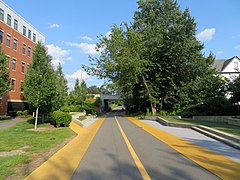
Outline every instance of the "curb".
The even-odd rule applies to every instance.
[[[222,132],[208,127],[201,125],[195,125],[182,123],[170,122],[160,117],[156,117],[156,121],[165,126],[174,127],[186,128],[190,128],[211,138],[215,139],[224,143],[236,149],[240,150],[240,137],[231,135],[227,133]]]

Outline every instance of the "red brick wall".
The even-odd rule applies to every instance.
[[[22,99],[22,95],[20,88],[21,81],[24,81],[24,78],[27,71],[27,65],[31,63],[32,62],[32,53],[35,46],[35,43],[23,35],[22,32],[19,32],[10,27],[1,21],[0,22],[0,28],[3,32],[2,45],[1,45],[3,50],[6,55],[10,57],[9,62],[9,66],[10,76],[11,80],[12,78],[16,80],[15,83],[15,90],[8,93],[9,94],[8,101],[13,101],[11,100],[17,101],[21,101]],[[10,47],[6,46],[6,39],[7,35],[11,35]],[[12,58],[16,59],[16,70],[12,70]],[[14,38],[17,39],[17,50],[14,50],[13,47]],[[22,48],[23,42],[26,46],[25,54],[22,53]],[[22,62],[25,62],[25,71],[23,74],[22,71]],[[29,58],[28,55],[28,47],[32,48],[31,49],[31,55]],[[5,114],[4,110],[2,109],[5,109],[3,104],[2,103],[1,114]]]

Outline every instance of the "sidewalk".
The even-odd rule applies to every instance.
[[[149,120],[140,120],[143,122],[150,125],[160,129],[164,131],[191,142],[199,146],[206,148],[224,156],[229,157],[229,158],[238,162],[240,162],[240,151],[225,144],[221,142],[206,136],[198,132],[188,128],[182,128],[174,127],[164,126],[159,123],[155,121]]]
[[[18,122],[26,121],[26,119],[16,118],[8,120],[5,122],[1,122],[0,120],[0,130],[8,128],[15,126]]]

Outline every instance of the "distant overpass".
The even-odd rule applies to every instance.
[[[123,98],[119,95],[113,95],[105,94],[101,94],[100,97],[102,103],[101,110],[103,112],[109,109],[109,101],[114,100],[120,100]]]

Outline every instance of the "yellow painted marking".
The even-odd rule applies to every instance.
[[[131,117],[127,117],[127,119],[134,123],[158,139],[171,147],[185,156],[198,164],[211,172],[217,176],[223,179],[240,179],[240,163],[237,162],[231,159],[224,156],[218,154],[205,148],[198,146],[190,142],[180,138],[161,130],[157,128],[142,122]]]
[[[143,165],[135,152],[128,139],[121,126],[117,119],[116,115],[115,118],[115,119],[117,123],[121,133],[129,150],[131,155],[132,156],[134,161],[142,176],[144,180],[149,180],[151,179]]]
[[[97,132],[105,118],[100,118],[90,126],[87,128],[83,128],[73,122],[71,122],[70,127],[73,131],[77,133],[78,135],[61,149],[58,151],[51,157],[40,166],[28,176],[24,179],[29,180],[35,180],[58,179],[70,179],[72,175],[76,169],[87,150]]]

